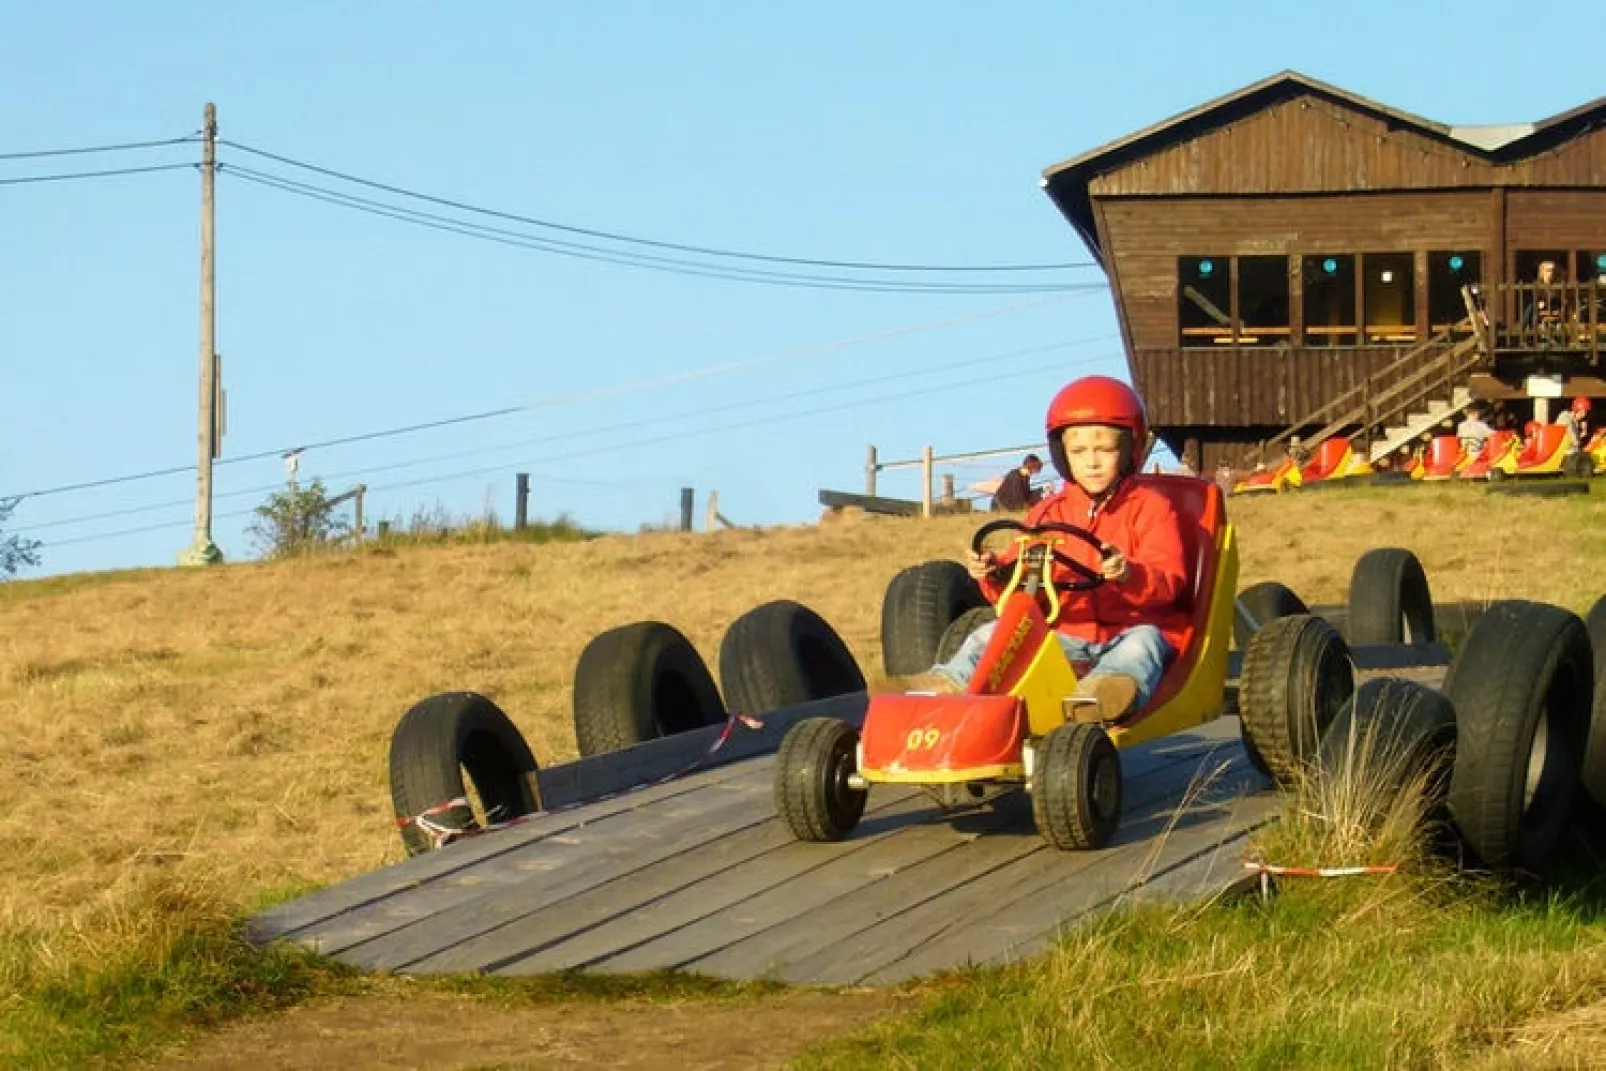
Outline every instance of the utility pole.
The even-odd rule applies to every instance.
[[[202,134],[201,199],[200,332],[200,367],[197,492],[193,543],[179,556],[180,565],[205,565],[221,563],[224,557],[212,538],[212,465],[219,453],[218,400],[218,360],[215,347],[215,280],[214,237],[216,149],[217,125],[215,104],[205,105]]]

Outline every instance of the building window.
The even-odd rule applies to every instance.
[[[1302,257],[1304,344],[1310,346],[1353,345],[1356,340],[1356,286],[1354,256],[1347,254],[1315,254]]]
[[[1238,302],[1240,325],[1238,340],[1239,345],[1262,346],[1288,343],[1290,331],[1288,258],[1281,256],[1241,256],[1237,260]]]
[[[1178,266],[1178,320],[1180,328],[1180,346],[1230,344],[1232,340],[1230,256],[1179,257]]]
[[[1431,332],[1438,333],[1462,322],[1468,315],[1461,290],[1462,286],[1479,284],[1482,278],[1481,253],[1477,251],[1454,251],[1450,252],[1429,252],[1428,257],[1428,301]]]
[[[1365,253],[1360,260],[1364,274],[1363,293],[1364,332],[1366,343],[1394,344],[1409,343],[1416,341],[1415,260],[1414,253]]]
[[[1515,253],[1514,260],[1515,282],[1525,284],[1537,282],[1540,265],[1547,261],[1556,265],[1557,282],[1566,282],[1571,259],[1566,251],[1558,250],[1520,250]]]

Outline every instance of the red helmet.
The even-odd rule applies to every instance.
[[[1063,388],[1052,400],[1047,412],[1046,427],[1050,450],[1057,470],[1066,480],[1071,478],[1059,433],[1070,427],[1086,425],[1113,426],[1130,432],[1133,444],[1132,470],[1140,470],[1148,438],[1148,420],[1143,403],[1131,386],[1110,377],[1095,375],[1080,378]]]
[[[1571,409],[1573,413],[1580,415],[1589,413],[1593,405],[1587,396],[1579,396],[1574,398],[1571,404]]]

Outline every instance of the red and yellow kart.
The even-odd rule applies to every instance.
[[[1490,480],[1536,476],[1567,475],[1589,476],[1595,471],[1594,457],[1587,452],[1574,449],[1569,445],[1567,428],[1557,424],[1530,422],[1526,429],[1528,433],[1519,450],[1508,451],[1503,457],[1491,465],[1488,474]]]
[[[1515,458],[1522,448],[1522,440],[1510,429],[1495,430],[1486,440],[1483,447],[1457,474],[1460,479],[1488,479],[1495,468],[1499,467],[1505,474],[1515,468]]]
[[[1244,494],[1280,492],[1291,486],[1297,486],[1299,478],[1299,468],[1293,460],[1285,458],[1275,466],[1270,468],[1259,468],[1235,484],[1233,490],[1233,494]]]
[[[1222,714],[1238,569],[1236,542],[1218,486],[1182,475],[1136,477],[1169,497],[1183,522],[1184,546],[1192,566],[1186,604],[1191,616],[1172,661],[1149,703],[1111,723],[1097,721],[1097,711],[1076,696],[1078,674],[1055,638],[1054,627],[1066,599],[1103,583],[1099,573],[1059,550],[1071,539],[1100,544],[1090,532],[1066,524],[1029,527],[1007,518],[979,528],[972,544],[979,551],[988,535],[1013,531],[1016,552],[1011,573],[996,603],[998,622],[966,691],[961,694],[898,693],[872,696],[860,732],[841,719],[813,718],[797,723],[784,738],[776,759],[775,794],[779,814],[799,840],[841,840],[856,826],[873,783],[919,785],[941,798],[943,790],[966,789],[982,797],[1019,789],[1029,792],[1039,832],[1056,849],[1089,849],[1103,847],[1115,833],[1122,804],[1120,749],[1203,724]]]

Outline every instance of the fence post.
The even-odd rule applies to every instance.
[[[682,487],[680,494],[680,530],[684,532],[692,532],[692,521],[694,501],[694,489],[690,487]]]
[[[390,529],[390,523],[386,520],[380,520],[377,524],[377,537],[382,541],[389,536]]]
[[[515,531],[523,531],[527,528],[528,516],[529,479],[528,473],[521,472],[516,474]]]
[[[946,506],[952,506],[955,501],[955,479],[953,473],[945,473],[942,478],[942,484],[941,501]]]
[[[866,473],[866,495],[872,497],[876,496],[877,488],[878,457],[875,445],[870,445],[867,452]]]
[[[923,447],[921,459],[922,485],[921,495],[922,517],[927,518],[931,517],[933,512],[933,448],[929,444]]]
[[[715,530],[718,517],[718,490],[710,490],[708,493],[705,514],[705,532],[711,532]]]
[[[354,503],[354,517],[356,536],[356,542],[360,545],[365,541],[364,500],[366,487],[363,483],[355,486]]]

